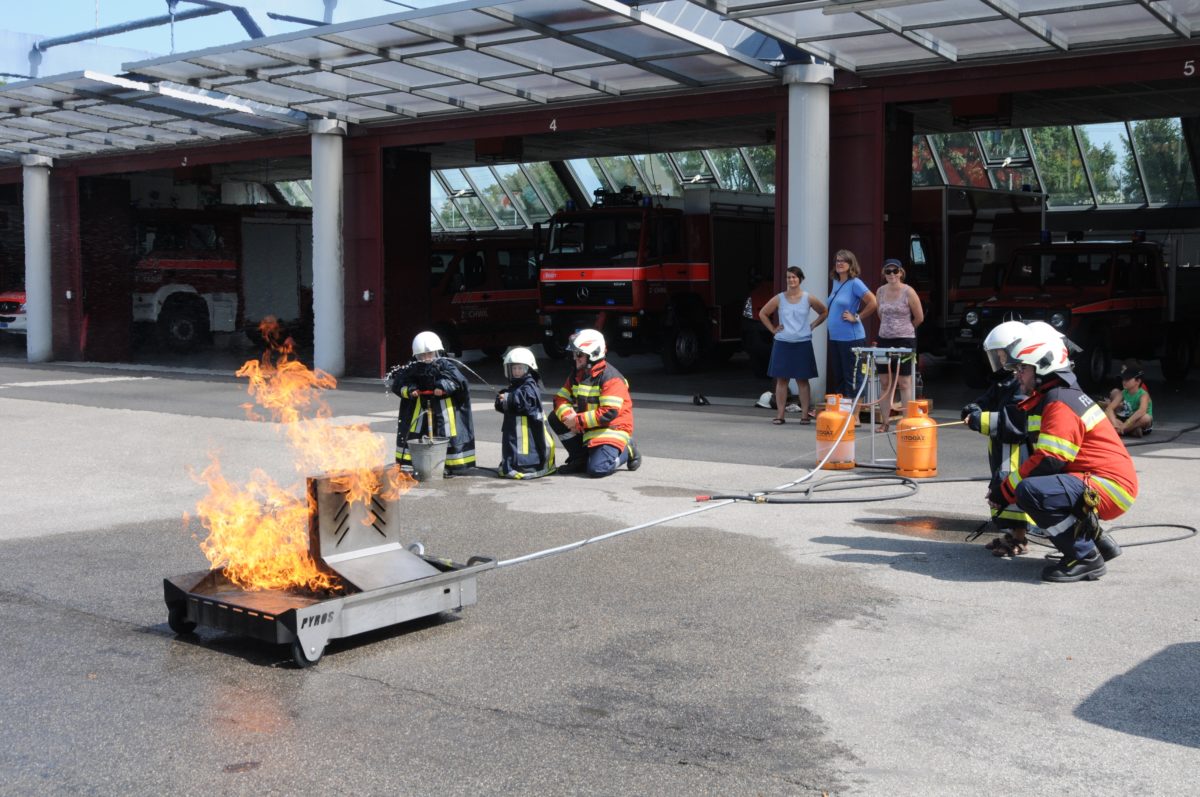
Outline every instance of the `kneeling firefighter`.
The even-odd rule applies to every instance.
[[[528,348],[518,347],[506,353],[503,361],[505,373],[509,380],[508,388],[498,393],[494,408],[505,416],[502,425],[501,458],[497,473],[503,477],[517,479],[532,479],[555,472],[555,440],[548,427],[538,385],[540,378],[535,357]]]
[[[417,440],[423,436],[448,438],[445,474],[452,475],[467,471],[475,466],[475,443],[468,382],[453,360],[444,356],[444,347],[438,335],[429,330],[418,334],[413,341],[413,360],[392,369],[385,379],[388,389],[401,398],[397,431],[396,459],[405,469],[411,469],[413,463],[408,440]]]
[[[578,472],[585,469],[591,477],[609,476],[624,463],[631,471],[640,468],[642,459],[632,440],[634,427],[632,402],[626,380],[615,367],[607,363],[605,339],[601,333],[592,329],[584,329],[575,334],[568,348],[573,355],[575,366],[555,398],[551,424],[568,453],[568,461],[558,469],[562,472]]]
[[[1101,410],[1079,386],[1070,364],[1066,342],[1060,335],[1034,327],[1009,347],[1008,358],[1028,398],[1015,407],[1026,418],[1026,433],[1033,442],[1033,454],[988,496],[994,506],[1014,502],[1043,529],[1063,556],[1059,564],[1043,569],[1042,579],[1053,583],[1096,579],[1106,572],[1106,561],[1121,555],[1120,546],[1101,529],[1099,521],[1117,518],[1131,507],[1138,493],[1138,480],[1130,455]]]

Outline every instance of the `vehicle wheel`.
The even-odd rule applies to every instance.
[[[168,625],[172,631],[178,635],[185,635],[193,633],[196,627],[196,623],[187,619],[186,606],[183,602],[179,602],[168,605]]]
[[[1194,355],[1194,349],[1191,341],[1187,336],[1187,331],[1183,329],[1177,329],[1170,333],[1164,354],[1161,360],[1161,364],[1164,377],[1168,382],[1175,383],[1183,382],[1187,378]]]
[[[1101,389],[1106,385],[1111,362],[1108,347],[1102,340],[1084,347],[1074,369],[1077,376],[1087,389]]]
[[[293,660],[297,667],[303,669],[314,665],[319,661],[323,654],[323,649],[316,652],[315,658],[309,659],[301,641],[297,638],[291,643],[291,652]]]
[[[667,373],[685,373],[694,369],[700,361],[703,354],[702,339],[699,332],[694,325],[684,323],[675,327],[669,332],[662,351],[662,357]]]
[[[192,295],[169,297],[159,317],[158,324],[160,339],[167,348],[178,353],[186,353],[196,350],[209,336],[209,326],[207,306],[202,298]]]

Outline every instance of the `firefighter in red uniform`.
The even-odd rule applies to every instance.
[[[635,448],[632,438],[634,427],[632,402],[625,379],[616,368],[606,362],[606,344],[602,334],[596,330],[583,329],[574,336],[568,349],[573,354],[575,367],[554,399],[554,409],[550,421],[568,453],[568,459],[558,472],[578,472],[585,469],[591,477],[608,476],[624,464],[632,471],[640,467],[642,458]]]
[[[1011,345],[1008,358],[1029,398],[1015,406],[1025,416],[1027,434],[1034,443],[1034,453],[988,496],[992,504],[1014,503],[1043,529],[1063,556],[1059,564],[1043,569],[1042,579],[1051,582],[1070,582],[1097,579],[1106,572],[1105,562],[1120,555],[1120,546],[1100,528],[1099,520],[1111,520],[1129,510],[1137,495],[1138,483],[1131,457],[1098,405],[1081,390],[1071,367],[1065,342],[1060,336],[1035,329]]]

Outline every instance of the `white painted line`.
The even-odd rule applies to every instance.
[[[141,376],[137,377],[103,377],[76,379],[52,380],[25,382],[7,383],[0,385],[0,388],[15,387],[45,387],[60,386],[131,381],[152,380],[156,377]]]

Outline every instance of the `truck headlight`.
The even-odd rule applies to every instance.
[[[1069,315],[1067,312],[1059,311],[1051,314],[1049,320],[1051,326],[1058,330],[1064,330],[1067,328],[1069,320]]]
[[[978,312],[974,310],[969,310],[964,315],[964,321],[969,326],[977,326],[980,320]]]

